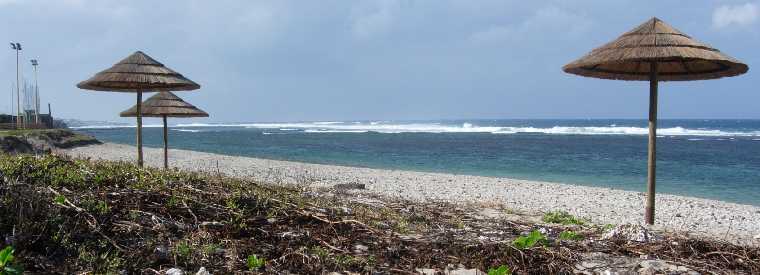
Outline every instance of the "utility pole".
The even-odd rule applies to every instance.
[[[39,103],[38,76],[37,78],[38,70],[37,72],[38,60],[36,59],[31,59],[30,61],[34,69],[35,86],[34,91],[34,96],[33,100],[35,115],[35,123],[39,125]]]
[[[11,42],[10,44],[12,49],[16,51],[16,79],[17,77],[16,88],[17,109],[16,120],[16,124],[17,128],[22,128],[22,116],[21,112],[22,112],[20,104],[20,79],[19,58],[20,52],[22,48],[20,43]]]

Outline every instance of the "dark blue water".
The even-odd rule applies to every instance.
[[[245,123],[206,125],[174,125],[170,132],[170,147],[223,154],[327,164],[504,177],[606,187],[644,192],[646,186],[647,128],[645,120],[468,120],[464,121],[356,122],[284,123]],[[715,199],[760,206],[760,120],[662,120],[659,127],[658,149],[657,192]],[[108,142],[134,144],[134,128],[107,127],[103,128],[84,127],[78,130]],[[161,128],[149,127],[144,130],[145,145],[153,147],[162,147]]]

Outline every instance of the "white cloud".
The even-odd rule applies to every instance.
[[[398,1],[393,0],[379,0],[375,1],[369,1],[361,3],[352,10],[351,19],[351,30],[354,36],[363,39],[387,32],[393,25],[396,11],[399,7]]]
[[[538,10],[531,16],[525,20],[516,24],[502,25],[496,25],[474,33],[470,36],[470,40],[477,43],[481,43],[496,42],[515,39],[521,39],[528,36],[535,37],[537,33],[545,33],[547,37],[576,36],[587,32],[591,27],[591,21],[585,17],[559,8],[555,6],[548,6]]]
[[[760,14],[760,9],[757,4],[751,3],[747,3],[742,5],[724,5],[717,8],[713,13],[713,27],[718,28],[727,27],[731,25],[747,26],[755,22]]]

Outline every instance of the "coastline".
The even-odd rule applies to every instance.
[[[205,172],[218,172],[237,177],[244,177],[270,183],[301,184],[316,188],[355,183],[364,184],[366,189],[358,191],[394,198],[415,201],[436,201],[477,205],[487,208],[501,208],[528,216],[553,211],[562,210],[600,225],[608,224],[641,223],[644,212],[643,206],[645,197],[643,193],[605,188],[503,178],[392,170],[305,163],[232,156],[176,149],[171,149],[170,154],[170,166],[186,170]],[[760,207],[713,200],[662,194],[657,195],[656,230],[666,231],[720,239],[743,245],[758,245],[760,240],[753,238],[760,233]],[[76,157],[121,161],[132,161],[136,150],[134,146],[110,143],[67,149],[63,153]],[[160,167],[162,159],[162,149],[145,147],[145,164]]]

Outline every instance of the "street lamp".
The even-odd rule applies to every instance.
[[[16,76],[17,80],[16,84],[17,88],[16,90],[17,98],[16,96],[17,102],[17,109],[16,124],[17,128],[21,128],[23,122],[22,121],[20,102],[20,85],[19,62],[19,58],[20,52],[22,48],[20,43],[16,43],[12,42],[10,44],[12,49],[16,51]]]
[[[39,64],[37,59],[31,59],[30,61],[34,69],[35,86],[34,91],[34,96],[33,100],[35,115],[35,123],[39,125],[39,97],[38,82],[37,71],[37,67]]]

